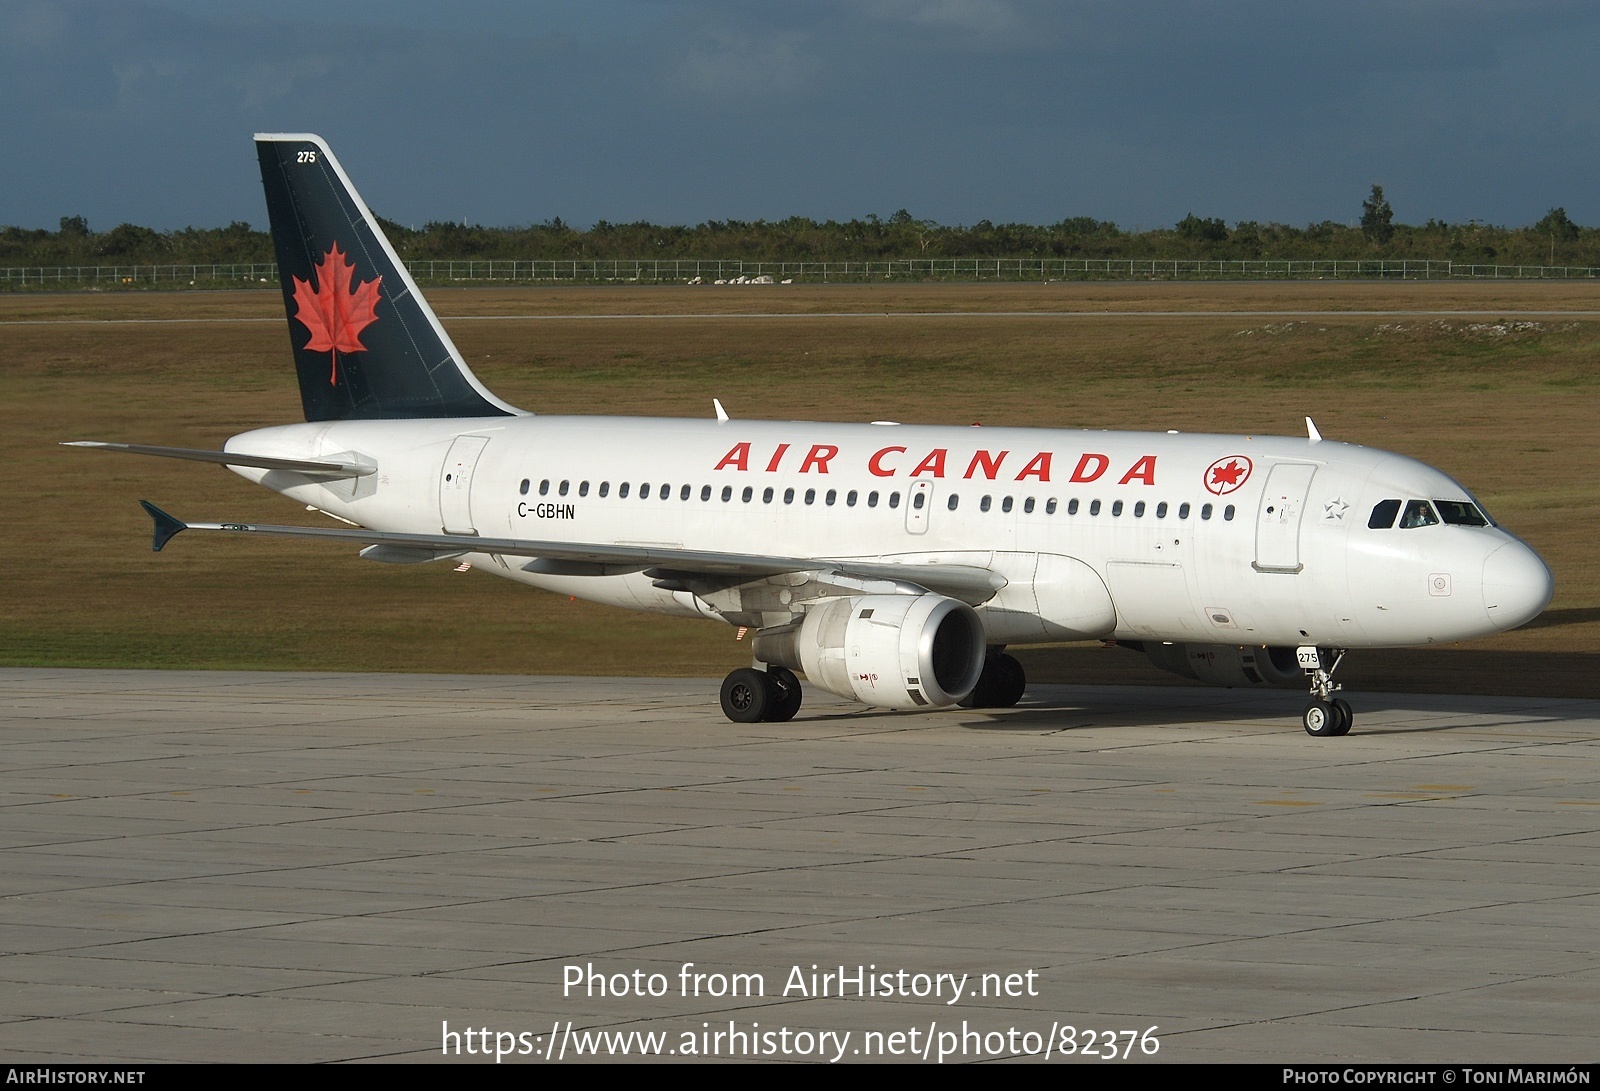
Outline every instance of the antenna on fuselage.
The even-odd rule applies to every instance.
[[[1308,432],[1309,441],[1314,443],[1322,441],[1322,437],[1311,417],[1307,416],[1305,420]]]
[[[713,402],[717,420],[720,422],[727,422],[730,418],[719,399],[713,397]]]

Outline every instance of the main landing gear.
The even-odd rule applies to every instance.
[[[785,722],[791,720],[801,707],[802,693],[797,676],[785,667],[771,666],[764,671],[748,668],[735,669],[725,679],[721,688],[721,706],[730,721],[742,723],[769,722]]]
[[[1007,708],[1016,705],[1026,690],[1026,677],[1023,667],[1016,658],[1002,652],[996,651],[986,655],[979,681],[970,694],[958,703],[963,708]]]
[[[1311,698],[1303,712],[1303,724],[1307,733],[1314,737],[1335,737],[1348,735],[1353,723],[1353,711],[1351,705],[1342,698],[1334,696],[1343,687],[1333,681],[1333,674],[1343,657],[1344,649],[1323,650],[1313,647],[1302,647],[1296,650],[1299,661],[1311,680]],[[1323,662],[1331,654],[1333,662],[1325,667]]]

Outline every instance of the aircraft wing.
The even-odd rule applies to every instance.
[[[760,577],[796,572],[833,572],[865,578],[904,581],[969,602],[985,602],[1008,583],[1004,576],[982,567],[941,564],[902,564],[843,558],[802,558],[716,552],[652,545],[579,543],[484,537],[469,535],[400,533],[370,530],[240,523],[185,523],[145,500],[140,504],[154,521],[153,550],[159,552],[178,532],[191,529],[339,541],[364,544],[363,557],[396,563],[423,562],[475,552],[528,558],[538,571],[568,575],[599,575],[656,569],[700,575]]]

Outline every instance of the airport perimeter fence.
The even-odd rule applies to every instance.
[[[1426,260],[1214,260],[979,258],[938,258],[826,262],[755,261],[735,259],[420,260],[405,263],[415,280],[429,284],[596,283],[762,284],[769,283],[859,283],[873,281],[1236,280],[1390,279],[1425,280],[1600,279],[1600,267],[1546,265],[1502,265]],[[245,264],[27,267],[0,267],[0,289],[255,287],[277,286],[277,266],[273,263]]]

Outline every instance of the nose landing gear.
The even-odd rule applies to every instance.
[[[1334,695],[1343,688],[1333,680],[1333,675],[1344,655],[1344,649],[1322,649],[1312,646],[1304,646],[1297,649],[1298,661],[1310,679],[1311,698],[1304,710],[1302,720],[1305,731],[1313,737],[1336,737],[1349,734],[1353,723],[1353,710],[1348,701]],[[1330,664],[1324,665],[1330,655],[1332,660]]]

